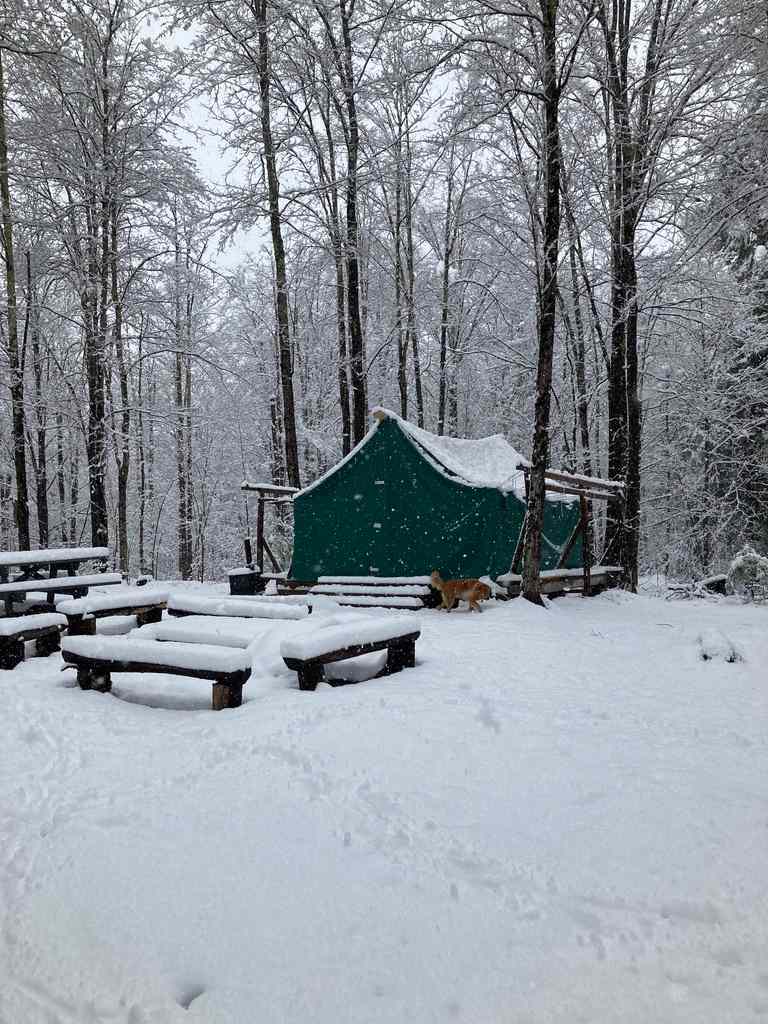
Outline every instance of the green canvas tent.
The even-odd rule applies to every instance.
[[[294,496],[294,548],[290,579],[315,580],[320,576],[348,576],[404,577],[425,575],[438,568],[445,577],[497,576],[509,570],[524,517],[525,507],[523,467],[529,463],[499,435],[475,440],[440,437],[418,428],[387,410],[374,410],[377,422],[352,452],[325,475]],[[554,568],[579,518],[579,503],[560,496],[547,501],[542,552],[542,568]],[[567,567],[581,566],[581,541],[572,550]]]

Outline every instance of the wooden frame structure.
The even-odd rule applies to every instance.
[[[254,492],[257,496],[256,539],[256,551],[254,559],[252,540],[250,536],[246,537],[244,542],[245,550],[245,558],[247,566],[257,568],[260,573],[264,573],[264,554],[268,557],[276,574],[283,572],[266,539],[264,530],[265,514],[265,504],[291,504],[293,496],[299,492],[297,488],[264,483],[255,483],[244,480],[240,489],[246,494]]]
[[[562,471],[546,470],[545,475],[546,491],[578,497],[580,508],[579,519],[561,552],[556,569],[563,569],[578,539],[582,536],[583,570],[583,596],[592,596],[591,571],[593,563],[593,536],[591,506],[592,501],[624,500],[624,487],[622,483]],[[527,515],[516,546],[510,572],[517,573],[521,562],[527,525]],[[530,480],[530,467],[523,467],[527,508]]]

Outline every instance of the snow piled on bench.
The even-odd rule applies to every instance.
[[[418,620],[411,617],[389,617],[378,619],[360,619],[339,625],[333,623],[325,625],[308,635],[285,638],[281,645],[281,654],[286,658],[294,658],[300,660],[308,660],[351,647],[365,644],[382,642],[419,632]]]
[[[230,617],[219,617],[190,615],[180,618],[169,618],[160,623],[147,624],[134,630],[131,635],[131,639],[171,641],[246,649],[273,628],[272,623],[259,620]]]
[[[114,609],[149,607],[166,604],[169,595],[167,591],[149,589],[145,587],[138,588],[127,588],[118,592],[105,595],[89,595],[82,598],[68,599],[57,604],[57,608],[64,614],[71,615],[89,614],[95,611],[104,611]]]
[[[127,637],[98,636],[94,637],[65,637],[62,642],[62,654],[65,661],[68,653],[104,662],[115,661],[149,664],[185,669],[230,672],[251,668],[251,658],[248,652],[226,647],[200,644],[191,644],[138,639],[134,634]]]
[[[63,615],[51,612],[4,618],[0,618],[0,636],[5,637],[11,636],[22,630],[37,629],[49,627],[66,627],[67,621]]]
[[[110,557],[110,549],[106,547],[97,547],[91,548],[79,547],[71,548],[57,548],[10,552],[0,552],[0,565],[11,566],[31,565],[75,562],[106,559]]]
[[[298,620],[306,617],[310,613],[306,603],[279,603],[275,601],[252,598],[233,599],[229,598],[208,598],[187,594],[174,594],[169,597],[167,606],[169,611],[178,610],[202,615],[221,616],[236,616],[281,620]]]
[[[5,583],[0,584],[0,593],[12,592],[30,592],[35,591],[46,592],[66,587],[70,588],[117,584],[122,584],[122,576],[118,573],[102,573],[98,574],[69,576],[62,576],[51,579],[38,579]]]

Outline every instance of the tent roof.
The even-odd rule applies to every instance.
[[[499,434],[477,439],[469,439],[435,435],[404,420],[388,410],[380,410],[389,417],[396,419],[401,429],[443,470],[468,485],[524,494],[524,479],[522,469],[530,463]]]
[[[377,420],[366,435],[350,453],[322,476],[301,491],[300,496],[308,493],[335,473],[356,455],[375,433],[383,419],[392,419],[424,457],[428,459],[435,469],[452,479],[467,486],[489,488],[524,495],[524,477],[522,468],[531,464],[499,434],[479,439],[468,439],[439,436],[413,425],[390,410],[378,407],[373,410]]]

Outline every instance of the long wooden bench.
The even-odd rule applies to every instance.
[[[47,656],[59,650],[61,632],[66,628],[66,618],[58,613],[44,613],[21,616],[0,618],[0,669],[12,670],[25,659],[25,642],[32,640],[36,641],[35,656]]]
[[[104,637],[80,636],[65,638],[62,644],[62,656],[65,664],[77,669],[77,680],[81,689],[109,693],[112,685],[111,674],[116,672],[153,673],[192,677],[212,681],[212,709],[237,708],[242,704],[242,690],[251,673],[251,654],[246,650],[236,650],[232,648],[121,637]]]
[[[28,593],[41,593],[46,595],[47,603],[53,606],[55,594],[65,594],[75,597],[84,597],[91,586],[117,585],[122,583],[122,576],[118,573],[100,573],[91,575],[67,576],[52,578],[29,579],[14,582],[0,583],[0,600],[4,600],[7,610],[12,602],[23,601]]]
[[[175,617],[198,615],[288,620],[299,620],[305,618],[311,610],[305,598],[295,601],[264,597],[243,597],[239,598],[223,597],[201,597],[196,595],[174,594],[169,597],[167,604],[168,615]]]
[[[335,576],[321,576],[315,581],[286,580],[278,584],[278,593],[329,596],[340,605],[352,607],[378,607],[396,610],[408,611],[437,606],[441,600],[439,593],[432,588],[430,576],[393,577]]]
[[[583,568],[546,570],[540,573],[540,592],[551,598],[563,596],[569,593],[581,593],[583,589]],[[617,586],[621,578],[622,568],[615,566],[595,566],[590,570],[591,589],[592,595],[596,595],[607,589]],[[509,573],[499,577],[497,582],[506,588],[509,597],[517,597],[522,591],[522,575]]]
[[[413,627],[413,621],[403,617],[380,619],[356,620],[348,624],[324,626],[309,634],[284,639],[281,644],[281,655],[287,667],[298,674],[299,689],[312,692],[325,678],[324,665],[383,650],[388,651],[386,664],[376,677],[390,675],[403,669],[415,666],[415,644],[420,635],[420,630]],[[329,680],[332,685],[340,684],[342,680]]]
[[[138,626],[160,622],[168,600],[168,593],[164,591],[154,591],[143,588],[136,588],[109,595],[91,595],[77,599],[58,602],[57,611],[66,616],[69,635],[94,635],[96,631],[96,622],[98,618],[122,615],[135,615]]]

